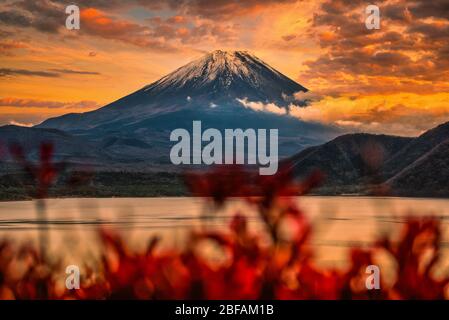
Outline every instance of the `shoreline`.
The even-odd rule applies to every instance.
[[[306,197],[310,197],[341,198],[366,198],[389,199],[419,199],[428,200],[432,199],[437,200],[449,200],[449,197],[435,196],[394,195],[386,196],[381,196],[365,194],[328,194],[310,193],[310,194],[298,196],[293,196],[298,198]],[[126,195],[122,196],[86,196],[75,195],[71,196],[58,196],[45,198],[44,200],[87,199],[165,199],[173,199],[194,198],[203,199],[208,197],[203,197],[187,195],[171,195],[149,196],[137,196],[139,195],[131,196]],[[0,203],[21,202],[30,202],[37,199],[29,197],[28,198],[18,199],[0,199]],[[239,199],[244,197],[228,197],[231,199]],[[256,195],[251,197],[257,197]]]

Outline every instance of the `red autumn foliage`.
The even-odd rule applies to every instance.
[[[222,167],[216,171],[187,175],[193,195],[210,198],[217,206],[222,206],[229,198],[237,196],[256,208],[269,239],[264,239],[263,234],[251,231],[244,215],[237,213],[231,220],[227,231],[206,230],[191,232],[185,247],[181,249],[158,249],[159,238],[151,238],[144,253],[134,252],[119,235],[110,230],[99,230],[103,254],[96,270],[87,269],[82,272],[81,288],[77,290],[60,289],[57,284],[57,276],[64,272],[59,263],[52,261],[30,246],[17,248],[7,241],[0,242],[0,298],[23,299],[443,299],[448,286],[449,276],[438,278],[434,274],[439,262],[441,241],[438,220],[429,218],[423,219],[410,218],[405,224],[400,239],[394,242],[390,238],[381,239],[368,248],[353,248],[350,252],[348,267],[344,269],[323,269],[316,265],[310,239],[314,228],[291,197],[304,194],[319,183],[322,178],[318,173],[313,173],[306,181],[296,182],[289,169],[282,168],[275,176],[260,177],[247,172],[238,167]],[[388,253],[398,267],[394,271],[394,284],[387,284],[381,281],[381,289],[367,290],[366,285],[366,267],[374,263],[374,258],[379,252]],[[40,179],[41,189],[49,185],[54,172],[47,158],[43,155],[40,169],[48,174],[36,174]],[[219,261],[211,260],[201,249],[205,243],[212,243],[223,259]],[[288,240],[279,236],[281,223],[287,221],[295,232]]]

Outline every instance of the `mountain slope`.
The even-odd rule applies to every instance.
[[[347,134],[339,137],[323,145],[309,148],[299,153],[290,159],[291,164],[297,176],[304,177],[313,170],[317,169],[326,175],[326,186],[352,186],[361,183],[363,178],[370,177],[380,170],[382,163],[414,139],[384,135],[362,134]]]
[[[87,168],[93,169],[97,172],[117,171],[136,172],[152,172],[156,171],[171,172],[174,170],[173,166],[163,163],[163,159],[160,159],[159,150],[141,140],[132,138],[108,138],[88,139],[84,136],[79,136],[56,129],[31,128],[9,125],[0,127],[0,175],[7,173],[12,169],[17,169],[16,161],[12,157],[8,149],[11,146],[17,145],[23,149],[27,158],[32,161],[36,162],[39,158],[39,148],[42,143],[51,143],[54,147],[54,153],[53,158],[57,161],[63,161],[71,165],[72,169],[78,168],[82,169]]]
[[[390,195],[425,196],[449,196],[449,122],[430,130],[416,138],[407,138],[381,135],[361,134],[352,134],[341,136],[323,145],[308,148],[290,158],[290,162],[297,176],[304,177],[312,170],[319,169],[327,176],[324,189],[335,193],[356,192],[367,192],[367,185],[375,185],[384,184],[389,185]]]
[[[427,153],[449,138],[449,122],[447,122],[427,131],[413,141],[395,154],[396,155],[386,162],[382,173],[387,177],[391,178],[401,170],[412,164]]]
[[[11,125],[0,127],[0,144],[6,147],[14,145],[18,145],[22,147],[28,159],[36,161],[39,157],[39,148],[42,143],[53,143],[55,152],[54,157],[57,160],[65,160],[74,163],[79,163],[91,165],[106,165],[112,161],[110,155],[100,149],[93,143],[91,143],[80,137],[76,137],[59,130],[53,129],[30,128]],[[8,156],[4,160],[8,162],[14,162],[14,158],[12,160],[7,151],[4,156]]]
[[[403,169],[387,181],[396,195],[421,196],[449,196],[449,138],[439,144],[410,165]]]

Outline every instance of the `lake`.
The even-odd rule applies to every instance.
[[[182,246],[187,233],[191,230],[206,226],[210,228],[225,228],[234,213],[240,211],[249,218],[250,226],[254,232],[261,232],[261,226],[254,210],[242,201],[237,199],[229,202],[228,206],[218,212],[213,213],[201,198],[124,198],[88,199],[52,199],[47,201],[47,210],[51,244],[50,252],[64,257],[68,263],[82,263],[98,254],[97,230],[98,226],[106,226],[119,231],[135,250],[140,250],[145,246],[150,236],[157,235],[163,237],[165,246]],[[443,233],[443,248],[444,264],[448,264],[449,234],[449,199],[347,197],[331,197],[309,196],[295,199],[314,224],[313,245],[317,251],[316,259],[318,263],[326,265],[344,265],[348,248],[355,245],[362,246],[368,245],[379,235],[387,233],[397,237],[406,217],[410,215],[417,216],[431,215],[441,218]],[[21,201],[17,202],[0,202],[0,238],[9,238],[19,242],[36,242],[38,229],[43,226],[35,219],[35,201]]]

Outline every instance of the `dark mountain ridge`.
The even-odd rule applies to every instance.
[[[449,121],[432,129],[415,138],[367,134],[350,134],[341,136],[325,144],[306,149],[289,159],[297,177],[304,177],[313,170],[318,169],[326,175],[326,181],[322,189],[329,193],[365,193],[372,187],[384,185],[389,187],[388,195],[429,196],[449,196]]]
[[[379,185],[387,186],[388,192],[381,195],[414,196],[449,197],[449,121],[415,138],[359,133],[340,136],[324,144],[307,148],[285,161],[291,165],[297,178],[303,178],[317,168],[327,176],[323,187],[316,193],[333,195],[342,194],[369,194]],[[109,139],[101,140],[104,145],[96,145],[81,138],[55,129],[26,128],[14,126],[0,127],[0,144],[15,142],[23,146],[28,151],[27,156],[35,161],[38,156],[38,146],[40,142],[51,141],[55,143],[56,159],[67,160],[72,164],[81,164],[88,158],[90,165],[96,172],[98,187],[95,195],[115,196],[150,195],[183,195],[182,183],[178,176],[162,165],[156,165],[150,170],[142,158],[140,163],[126,157],[128,151],[135,149],[132,153],[136,154],[137,150],[147,150],[154,153],[153,147],[135,139]],[[14,168],[10,159],[2,158],[0,162],[0,172],[8,175],[0,176],[0,190],[3,186],[8,189],[8,180]],[[121,161],[121,165],[117,166],[118,155],[125,157]],[[126,161],[130,162],[132,170],[125,166]],[[164,184],[170,186],[161,191]],[[394,163],[396,171],[390,169]],[[401,158],[405,159],[401,166]],[[408,160],[413,156],[415,160]]]

